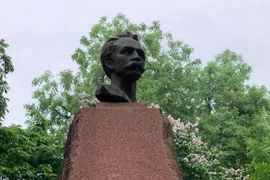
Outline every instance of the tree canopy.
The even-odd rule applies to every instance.
[[[6,80],[6,75],[14,71],[14,67],[11,60],[11,57],[6,54],[6,47],[7,49],[9,45],[5,43],[5,41],[4,39],[0,39],[0,126],[5,116],[6,112],[8,112],[7,105],[8,98],[5,97],[5,94],[8,92],[9,88],[8,84]]]
[[[239,179],[247,179],[249,174],[250,179],[263,179],[269,175],[270,164],[269,159],[269,125],[270,100],[269,91],[265,87],[251,86],[246,84],[251,72],[251,67],[243,60],[242,56],[228,49],[218,54],[214,59],[203,66],[200,59],[191,59],[193,48],[182,42],[173,38],[172,34],[163,32],[159,22],[155,21],[149,24],[133,24],[124,14],[119,14],[111,20],[103,16],[98,23],[94,25],[87,36],[83,36],[80,41],[81,45],[71,57],[78,66],[78,72],[74,72],[68,69],[62,71],[55,77],[50,71],[46,71],[42,76],[34,78],[32,85],[36,88],[33,94],[34,103],[25,104],[28,128],[22,131],[18,126],[13,126],[6,129],[2,128],[4,138],[1,143],[2,161],[0,174],[11,179],[21,178],[26,179],[46,179],[55,178],[62,159],[63,149],[69,124],[80,107],[85,106],[95,106],[94,100],[94,94],[97,84],[101,82],[109,82],[102,69],[100,58],[101,47],[107,38],[126,30],[137,33],[147,58],[146,71],[138,82],[137,97],[140,102],[145,102],[149,105],[158,104],[169,118],[175,127],[175,138],[177,154],[184,171],[185,179]],[[13,152],[19,154],[20,161],[14,161],[8,153]],[[15,171],[24,173],[13,174]],[[198,159],[204,157],[203,162]],[[29,158],[30,154],[35,158]],[[10,67],[9,72],[14,70]]]

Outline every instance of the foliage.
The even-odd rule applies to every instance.
[[[48,134],[44,131],[44,127],[40,124],[36,124],[26,129],[22,129],[21,126],[17,126],[13,125],[9,127],[1,126],[1,123],[7,111],[7,103],[8,99],[4,95],[8,92],[9,88],[6,78],[7,74],[14,71],[14,68],[10,57],[7,55],[5,50],[8,46],[2,38],[0,41],[0,179],[7,179],[11,180],[24,179],[56,179],[56,175],[58,171],[59,165],[62,160],[62,154],[63,148],[62,144],[56,144],[53,137]]]
[[[251,162],[247,155],[251,149],[247,148],[248,141],[251,139],[261,141],[261,138],[265,137],[269,137],[269,116],[270,108],[269,104],[270,102],[269,93],[266,88],[262,87],[250,86],[244,84],[245,81],[248,80],[251,69],[243,60],[241,56],[226,49],[224,52],[216,56],[215,60],[209,62],[203,70],[200,77],[200,84],[201,88],[199,97],[204,99],[202,109],[205,109],[198,116],[201,131],[200,132],[201,136],[207,141],[209,147],[215,146],[221,152],[220,157],[221,164],[229,167],[236,168],[246,167]]]
[[[55,143],[53,138],[49,136],[37,126],[32,127],[27,129],[23,129],[19,126],[13,126],[7,127],[1,127],[0,130],[0,177],[3,179],[8,178],[9,180],[26,179],[38,180],[55,179],[59,169],[59,164],[61,163],[62,159],[61,155],[63,150],[61,146]]]
[[[40,77],[35,78],[32,83],[36,88],[33,94],[36,103],[29,104],[25,105],[28,117],[27,122],[30,128],[35,125],[39,126],[52,137],[57,144],[64,144],[68,125],[73,116],[78,110],[80,106],[87,105],[87,102],[81,102],[77,95],[87,94],[89,99],[93,99],[95,90],[98,83],[108,81],[104,73],[99,59],[101,47],[107,38],[122,31],[129,30],[138,34],[148,58],[148,62],[146,65],[146,71],[139,82],[137,96],[140,101],[160,103],[166,110],[172,114],[185,116],[193,113],[192,109],[186,107],[185,103],[191,101],[193,95],[186,95],[191,93],[195,94],[197,80],[193,81],[198,75],[201,63],[200,60],[191,60],[190,56],[193,50],[188,46],[180,41],[174,40],[170,33],[163,33],[158,22],[153,22],[149,25],[142,23],[138,25],[131,23],[123,14],[118,14],[110,23],[105,16],[91,29],[88,37],[84,36],[80,40],[82,47],[77,49],[71,58],[78,64],[79,72],[75,73],[70,70],[65,70],[59,73],[56,80],[50,71],[47,71]],[[182,110],[180,113],[178,109]]]
[[[119,13],[110,23],[105,16],[91,29],[88,37],[84,36],[81,39],[82,47],[77,49],[71,58],[78,64],[79,72],[75,73],[70,70],[65,70],[59,73],[56,80],[50,71],[46,71],[42,76],[34,79],[32,83],[36,88],[33,94],[33,98],[37,101],[34,103],[25,105],[26,110],[29,118],[27,122],[30,127],[34,125],[39,125],[54,138],[56,142],[63,145],[65,140],[65,135],[72,117],[78,110],[82,103],[78,98],[78,94],[83,93],[88,94],[89,98],[93,99],[95,90],[98,83],[108,81],[104,73],[99,59],[101,47],[107,38],[122,31],[127,30],[138,33],[144,49],[148,56],[148,62],[146,66],[147,71],[145,72],[144,76],[138,85],[138,91],[137,95],[140,101],[157,102],[175,113],[182,114],[173,107],[178,107],[184,111],[186,108],[179,103],[181,96],[183,96],[182,92],[186,91],[187,87],[178,88],[181,80],[186,82],[185,86],[196,87],[189,84],[196,75],[200,62],[199,60],[192,61],[189,57],[192,51],[188,46],[179,41],[174,40],[170,33],[164,34],[160,28],[159,22],[152,22],[149,26],[143,23],[138,25],[132,23],[123,15]],[[168,77],[171,81],[167,81]]]
[[[8,92],[9,88],[7,81],[5,80],[7,74],[14,71],[14,69],[13,65],[11,61],[11,57],[9,57],[6,53],[6,47],[7,49],[9,45],[5,43],[5,41],[6,40],[0,39],[0,126],[3,119],[5,115],[7,111],[8,112],[7,108],[7,104],[8,98],[7,98],[3,95],[6,94]]]
[[[54,80],[52,74],[48,70],[43,76],[33,79],[33,85],[37,88],[33,94],[33,98],[38,102],[33,104],[28,104],[25,106],[30,119],[28,122],[30,124],[38,120],[46,122],[49,128],[52,133],[60,132],[59,134],[66,130],[66,125],[71,115],[76,113],[80,105],[78,98],[78,94],[84,92],[88,94],[92,99],[94,96],[95,88],[98,83],[108,81],[103,71],[99,58],[101,47],[107,38],[124,30],[129,30],[139,34],[143,47],[148,56],[148,62],[146,66],[147,71],[145,72],[144,76],[138,85],[138,99],[142,101],[159,103],[169,111],[175,114],[187,114],[188,109],[180,103],[185,98],[180,99],[188,88],[184,86],[196,87],[194,82],[194,86],[191,85],[192,79],[196,77],[200,61],[198,60],[192,61],[189,57],[192,51],[188,46],[179,41],[175,41],[170,33],[164,34],[162,31],[158,22],[154,22],[148,26],[142,23],[141,25],[132,24],[124,15],[120,14],[110,22],[104,17],[93,27],[88,37],[82,36],[81,41],[82,47],[77,49],[72,56],[73,60],[79,65],[79,71],[76,75],[70,70],[65,70],[59,73],[59,81]],[[183,109],[183,112],[178,112],[176,108]],[[190,101],[190,99],[186,99],[185,101]]]
[[[249,168],[251,176],[250,179],[253,180],[261,180],[270,179],[270,143],[269,139],[266,139],[266,138],[261,141],[263,142],[259,142],[253,139],[249,141],[248,147],[250,151],[248,154],[248,155],[251,160],[251,164],[250,162]]]
[[[149,25],[131,23],[123,14],[119,14],[111,21],[104,17],[93,27],[87,36],[83,36],[80,41],[81,47],[76,50],[72,58],[79,68],[77,73],[67,70],[61,71],[55,78],[50,71],[46,71],[43,75],[34,79],[32,84],[36,89],[33,94],[34,103],[25,105],[28,117],[27,123],[28,127],[26,131],[13,127],[2,132],[17,131],[6,138],[7,142],[14,141],[15,144],[4,143],[3,160],[9,159],[7,148],[15,149],[21,146],[25,148],[20,151],[22,161],[7,165],[9,170],[5,170],[6,177],[35,179],[32,173],[36,175],[44,175],[43,179],[55,177],[57,167],[59,167],[68,126],[74,115],[81,106],[94,106],[94,94],[97,84],[101,82],[109,82],[104,73],[100,62],[100,49],[107,38],[122,31],[128,30],[137,33],[147,56],[146,71],[138,83],[137,98],[143,102],[158,104],[163,108],[165,114],[174,117],[181,117],[181,121],[173,119],[176,125],[175,136],[177,153],[185,174],[185,179],[225,179],[244,178],[245,173],[249,172],[251,179],[257,179],[264,177],[269,172],[265,169],[269,167],[269,155],[269,143],[264,139],[269,139],[269,119],[270,103],[269,92],[265,87],[249,86],[245,85],[245,81],[249,78],[251,67],[245,63],[241,56],[229,50],[225,50],[218,55],[204,67],[199,59],[192,60],[190,57],[193,49],[182,42],[174,39],[172,34],[163,32],[158,21],[154,21]],[[45,156],[51,156],[50,163],[39,159],[45,158],[41,153],[35,155],[38,163],[32,164],[28,158],[29,152],[34,154],[45,148],[49,153]],[[19,171],[24,173],[17,176],[8,173],[14,172],[13,166],[19,168],[27,168],[28,171]],[[29,140],[31,132],[37,134],[36,138]],[[39,139],[43,142],[44,146],[37,146]],[[32,148],[40,147],[41,149],[30,149],[30,143]],[[200,141],[199,136],[205,141]]]
[[[229,180],[231,179],[242,180],[247,180],[249,177],[243,168],[239,169],[235,169],[226,167],[221,165],[219,161],[220,157],[220,152],[214,147],[209,148],[206,143],[201,140],[201,137],[197,136],[199,130],[198,126],[198,122],[193,124],[189,122],[185,123],[179,119],[175,119],[169,115],[168,119],[172,125],[172,127],[174,134],[175,148],[177,153],[178,159],[184,174],[184,179],[190,180],[203,179],[209,179],[214,180],[225,179]]]

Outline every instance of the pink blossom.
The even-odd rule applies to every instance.
[[[188,158],[185,157],[183,160],[184,162],[188,163],[189,162]]]
[[[169,122],[173,123],[174,121],[173,117],[170,115],[168,117],[167,115],[167,120],[168,118]]]
[[[152,107],[156,108],[160,108],[161,107],[157,104]]]
[[[172,130],[175,134],[177,132],[177,128],[174,126],[173,126]]]
[[[179,121],[175,121],[175,124],[174,124],[178,130],[182,131],[186,130],[185,129],[184,123]]]
[[[192,124],[189,122],[187,122],[185,126],[185,128],[189,129],[189,127],[190,129]]]
[[[94,98],[94,101],[97,102],[95,103],[100,102],[97,98]]]
[[[79,93],[79,95],[81,99],[85,99],[88,95],[85,93]]]
[[[193,124],[192,127],[193,128],[198,126],[198,122],[197,122]]]

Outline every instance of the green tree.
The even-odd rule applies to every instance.
[[[270,143],[269,138],[266,138],[261,142],[254,140],[250,140],[248,144],[249,151],[248,156],[250,158],[251,162],[249,166],[249,170],[251,175],[250,178],[252,180],[261,180],[270,179]]]
[[[8,84],[6,80],[6,75],[9,73],[14,71],[14,69],[13,65],[11,61],[11,57],[9,57],[6,53],[6,49],[9,45],[5,43],[5,41],[4,39],[0,39],[0,126],[2,122],[4,117],[5,117],[6,112],[8,112],[7,105],[8,98],[5,97],[5,94],[8,92],[9,88]]]
[[[191,60],[190,56],[192,52],[191,48],[183,43],[174,39],[170,33],[163,33],[158,22],[152,22],[149,26],[143,23],[138,25],[131,23],[124,15],[118,14],[110,23],[105,16],[90,30],[89,37],[82,36],[81,41],[82,47],[78,48],[72,56],[72,58],[77,64],[80,71],[76,74],[70,70],[61,71],[58,77],[59,81],[56,81],[50,71],[45,72],[45,74],[33,80],[33,85],[37,88],[34,92],[33,97],[38,103],[28,104],[25,106],[29,117],[28,124],[44,124],[48,130],[58,138],[57,141],[63,142],[64,138],[64,134],[67,130],[67,126],[72,115],[76,113],[81,105],[78,95],[81,93],[87,93],[90,98],[94,98],[94,94],[97,84],[101,82],[107,82],[108,79],[102,69],[100,61],[100,54],[101,48],[106,39],[111,36],[120,32],[127,30],[135,32],[139,35],[143,47],[147,55],[148,62],[146,65],[146,72],[139,82],[137,95],[139,100],[150,103],[157,103],[164,107],[166,112],[176,116],[183,115],[192,114],[193,109],[185,106],[186,102],[191,101],[193,95],[185,95],[196,91],[188,89],[197,89],[196,84],[196,78],[200,70],[200,60]],[[195,108],[197,106],[191,105]]]
[[[138,34],[147,58],[146,71],[138,83],[137,97],[139,101],[160,105],[166,114],[176,118],[180,117],[183,122],[199,122],[200,133],[209,148],[199,148],[204,150],[203,155],[213,148],[219,151],[217,159],[220,163],[220,167],[231,167],[236,169],[248,166],[253,167],[260,164],[256,163],[251,164],[256,157],[251,153],[257,146],[247,145],[253,140],[263,144],[263,137],[270,137],[267,133],[269,129],[269,93],[266,88],[245,85],[245,81],[249,78],[251,67],[243,61],[241,56],[229,50],[217,55],[215,59],[203,67],[199,59],[192,60],[190,57],[193,49],[180,41],[173,39],[172,34],[163,32],[158,21],[154,21],[149,25],[131,23],[123,14],[119,14],[111,21],[104,17],[93,27],[87,36],[83,36],[80,41],[81,47],[76,50],[72,57],[78,66],[78,72],[74,73],[70,70],[63,70],[55,78],[50,71],[46,71],[43,75],[34,79],[32,83],[36,90],[32,93],[36,103],[24,105],[27,111],[29,128],[37,127],[48,137],[53,139],[54,145],[59,145],[59,151],[63,147],[68,126],[73,116],[81,106],[88,105],[93,106],[90,100],[94,98],[95,89],[98,83],[109,81],[103,72],[100,60],[100,49],[107,38],[120,32],[128,30]],[[186,177],[200,177],[193,172],[185,172]],[[200,174],[205,174],[207,169],[200,169]],[[79,98],[83,96],[87,96],[88,101]],[[60,160],[61,152],[55,153]],[[180,157],[187,152],[178,152]],[[250,168],[250,173],[255,173],[254,169]],[[195,167],[185,166],[194,170]]]
[[[107,38],[120,32],[128,30],[138,34],[143,47],[147,55],[146,71],[139,82],[137,95],[139,100],[144,102],[160,104],[164,108],[165,112],[177,116],[187,117],[198,109],[199,101],[190,103],[198,90],[197,83],[201,64],[200,60],[191,60],[190,56],[193,50],[187,45],[177,40],[174,40],[171,34],[162,32],[159,22],[155,21],[148,25],[143,23],[139,24],[132,24],[123,14],[118,14],[111,22],[105,17],[101,18],[100,20],[91,30],[88,37],[83,36],[80,41],[82,46],[76,50],[71,58],[77,63],[79,70],[77,74],[68,69],[60,72],[57,81],[50,71],[46,71],[42,76],[34,79],[32,84],[36,89],[33,94],[36,103],[24,105],[27,111],[29,127],[35,126],[39,126],[51,136],[54,137],[54,141],[58,144],[64,145],[66,132],[69,124],[72,117],[84,103],[80,101],[79,93],[87,93],[89,99],[93,99],[95,90],[98,83],[103,82],[108,82],[108,78],[104,74],[100,61],[100,52],[103,44]],[[189,108],[186,104],[190,104]]]
[[[239,101],[244,94],[245,90],[244,81],[248,79],[251,68],[245,63],[243,61],[242,57],[228,50],[216,56],[215,60],[208,63],[202,72],[201,83],[200,98],[203,98],[204,102],[204,112],[199,115],[201,128],[201,132],[204,136],[202,138],[206,139],[210,146],[218,146],[223,153],[224,151],[224,162],[231,166],[231,165],[236,166],[237,160],[245,160],[246,158],[242,158],[238,156],[241,151],[245,146],[242,138],[248,133],[243,125],[244,119],[238,115],[238,110],[234,104]],[[240,162],[241,165],[246,162]],[[230,159],[227,159],[228,155]]]
[[[269,93],[266,88],[253,86],[245,85],[245,81],[248,80],[252,68],[244,62],[241,56],[228,50],[227,50],[218,55],[214,61],[209,62],[202,72],[200,80],[201,84],[200,97],[204,99],[204,112],[199,115],[200,123],[201,135],[208,143],[209,147],[216,146],[222,153],[220,159],[223,165],[236,168],[245,167],[250,163],[250,159],[248,157],[248,152],[252,150],[246,146],[250,139],[261,142],[264,137],[269,137],[269,116],[266,115],[270,113],[270,102]]]
[[[54,138],[49,136],[38,126],[32,126],[31,128],[23,129],[19,126],[14,125],[9,127],[1,127],[0,130],[0,176],[2,179],[17,180],[17,179],[46,180],[56,179],[60,164],[62,160],[62,152],[63,150],[61,145],[55,143]]]
[[[54,141],[54,137],[48,135],[44,128],[43,124],[36,124],[26,129],[22,129],[22,127],[13,125],[9,127],[2,126],[1,123],[7,111],[7,103],[8,99],[4,95],[8,92],[9,88],[8,83],[6,80],[6,75],[9,73],[15,71],[10,57],[7,55],[5,50],[8,46],[2,38],[0,41],[0,179],[7,179],[11,180],[24,179],[36,179],[41,180],[52,179],[56,179],[60,162],[61,164],[62,158],[63,146],[58,144]]]

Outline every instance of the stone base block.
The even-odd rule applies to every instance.
[[[62,180],[182,180],[182,174],[178,165],[174,149],[172,135],[172,131],[169,122],[164,118],[159,109],[147,108],[145,103],[98,103],[96,108],[82,108],[76,115],[70,127],[65,149],[64,160],[59,177]]]

